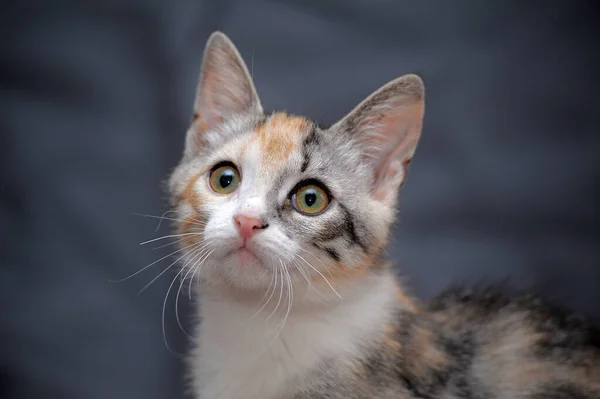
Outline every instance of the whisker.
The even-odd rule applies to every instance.
[[[295,254],[292,260],[292,261],[297,270],[299,271],[304,278],[308,284],[312,286],[312,284],[308,276],[305,272],[302,266],[298,261],[296,257],[296,255]]]
[[[335,289],[331,284],[320,271],[319,271],[302,257],[301,255],[297,254],[298,257],[302,260],[312,269],[321,276],[328,285],[339,298],[342,299],[342,297]]]
[[[174,234],[167,235],[149,240],[140,243],[139,245],[146,245],[146,244],[165,239],[169,238],[173,238],[186,236],[195,235],[202,235],[202,233],[196,232],[192,232],[188,233]]]
[[[276,285],[277,272],[278,268],[274,268],[273,271],[273,276],[270,283],[267,291],[259,303],[260,308],[248,319],[248,321],[252,320],[255,317],[265,308],[272,298],[273,295],[276,289]],[[271,292],[268,299],[267,299],[265,303],[260,306],[264,299],[269,293],[270,292]],[[271,286],[273,286],[272,292],[271,290]]]
[[[194,224],[202,226],[204,226],[208,223],[204,220],[201,220],[192,215],[187,214],[183,214],[183,216],[187,219],[179,220],[185,222],[189,220],[190,219],[194,222],[195,222]]]
[[[177,221],[181,222],[185,222],[188,220],[182,219],[172,218],[164,216],[166,213],[173,212],[177,212],[173,210],[164,213],[163,216],[159,216],[147,214],[138,213],[134,213],[134,215],[138,216],[152,218],[161,220],[159,222],[159,223],[163,221],[164,220]]]
[[[279,259],[278,259],[281,265],[282,277],[285,273],[287,287],[288,301],[288,305],[287,310],[284,316],[282,321],[279,325],[277,330],[274,336],[267,345],[264,350],[263,353],[275,342],[280,335],[286,323],[293,304],[293,288],[291,278],[289,271],[283,262]],[[283,285],[283,279],[282,282]]]
[[[134,213],[134,215],[139,216],[151,218],[160,219],[159,223],[161,223],[164,220],[177,221],[182,223],[187,222],[191,219],[191,220],[196,222],[201,225],[205,225],[207,223],[192,216],[186,216],[186,219],[173,218],[164,216],[168,213],[172,212],[176,213],[178,211],[172,210],[171,210],[164,213],[163,216],[159,216],[147,214],[138,213]],[[158,227],[160,227],[160,224],[159,225]]]
[[[192,301],[191,300],[192,298],[191,295],[191,290],[196,273],[198,270],[198,268],[196,268],[192,274],[190,278],[190,280],[188,284],[188,300]]]
[[[283,270],[281,270],[280,277],[281,286],[280,289],[280,294],[279,299],[276,306],[273,310],[269,315],[266,320],[269,320],[276,312],[279,306],[282,299],[283,293]]]
[[[167,210],[160,216],[145,214],[134,212],[133,214],[137,216],[147,217],[160,219],[155,229],[155,232],[159,230],[162,224],[162,222],[166,215],[170,213],[176,213],[176,211],[174,210]]]
[[[185,282],[187,277],[194,269],[198,260],[200,260],[205,253],[205,247],[194,250],[194,256],[183,265],[181,269],[185,269],[188,264],[194,259],[194,265],[190,268],[182,279],[176,294],[175,307],[176,321],[182,332],[190,338],[193,338],[184,328],[180,320],[178,303],[181,292],[182,287]]]
[[[283,272],[284,270],[288,289],[288,307],[282,323],[280,328],[277,334],[276,333],[276,338],[281,332],[288,318],[289,314],[291,310],[293,297],[293,288],[292,284],[291,277],[288,270],[286,265],[280,260],[279,260],[281,264]]]
[[[200,266],[202,265],[195,266],[195,270],[192,274],[188,287],[188,297],[190,301],[191,299],[191,289],[195,275],[199,271],[201,267]],[[214,249],[213,249],[206,255],[207,259],[214,251]],[[205,242],[209,245],[213,245],[214,244],[213,240]],[[200,290],[200,283],[201,281],[199,277],[198,282],[198,290]],[[205,259],[201,261],[204,263]]]
[[[214,251],[214,249],[210,250],[210,248],[207,252],[201,253],[199,257],[190,268],[191,269],[187,272],[182,281],[178,291],[177,296],[179,299],[181,288],[187,277],[192,270],[193,270],[192,276],[188,286],[191,287],[193,280],[194,275],[199,271],[203,264]],[[176,309],[176,317],[179,323],[178,308],[178,299],[175,305]],[[191,288],[189,294],[189,298],[191,301]]]
[[[299,247],[299,249],[305,252],[320,263],[320,264],[325,270],[329,275],[331,277],[333,277],[331,273],[331,271],[327,264],[324,262],[318,257],[311,252],[301,247]]]
[[[153,262],[132,274],[122,279],[118,280],[109,280],[110,282],[119,283],[123,282],[130,279],[135,276],[141,273],[145,270],[163,260],[170,257],[175,254],[195,246],[196,245],[198,245],[198,243],[193,243],[195,244],[190,244],[189,246],[181,248]]]
[[[175,282],[179,276],[185,269],[182,268],[174,277],[171,282],[166,293],[163,303],[161,321],[162,326],[163,340],[168,350],[172,353],[178,355],[183,355],[183,354],[175,352],[172,350],[168,343],[168,340],[166,334],[165,316],[166,304],[171,290]]]
[[[166,244],[161,245],[157,247],[152,248],[151,250],[153,251],[166,247],[176,244],[188,238],[186,237],[184,237]]]
[[[298,249],[305,252],[309,255],[311,256],[316,260],[323,266],[327,266],[325,262],[323,262],[320,258],[315,255],[310,251],[306,250],[305,248],[299,247],[298,248]]]
[[[294,266],[296,267],[303,276],[307,282],[309,286],[313,288],[317,294],[321,299],[325,299],[319,289],[313,285],[308,276],[306,273],[307,273],[301,263],[297,260],[296,256],[294,256],[293,261]]]
[[[187,255],[185,252],[184,254],[171,263],[171,264],[155,277],[138,292],[138,296],[140,294],[165,273],[180,260],[186,256]],[[199,246],[202,244],[196,244]]]
[[[195,275],[199,270],[201,268],[197,267],[194,270],[194,271],[191,276],[190,281],[188,285],[188,298],[191,302],[192,297],[191,296],[191,291]]]

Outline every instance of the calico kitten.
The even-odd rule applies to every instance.
[[[376,398],[600,398],[600,352],[597,335],[585,322],[570,314],[557,314],[543,307],[533,298],[508,299],[491,293],[449,293],[428,304],[420,304],[407,295],[382,257],[396,211],[397,193],[404,181],[420,135],[424,110],[424,87],[420,78],[412,74],[393,80],[371,95],[334,126],[324,129],[304,118],[280,113],[265,115],[244,62],[227,36],[217,32],[210,37],[205,51],[192,122],[187,134],[184,157],[169,180],[173,209],[179,214],[177,228],[183,238],[184,270],[200,287],[199,313],[201,320],[189,362],[194,396],[201,399]]]

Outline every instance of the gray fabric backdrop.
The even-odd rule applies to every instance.
[[[217,27],[231,36],[249,63],[265,107],[304,114],[326,124],[340,118],[365,96],[390,79],[410,71],[422,74],[429,92],[423,138],[402,196],[403,208],[390,253],[416,294],[426,299],[453,282],[492,282],[509,278],[515,288],[537,288],[555,302],[568,305],[600,321],[600,258],[598,211],[600,156],[596,8],[581,1],[545,2],[444,0],[300,1],[61,1],[3,3],[0,21],[0,398],[172,399],[182,397],[182,359],[166,350],[161,327],[162,302],[173,274],[166,273],[139,296],[137,292],[170,264],[163,261],[124,283],[112,283],[169,253],[169,248],[139,247],[138,242],[169,232],[165,225],[155,232],[156,221],[133,213],[159,214],[166,208],[159,184],[180,157],[205,39]],[[175,352],[185,351],[186,338],[175,322],[173,294],[166,311],[166,339]],[[181,298],[182,319],[190,312],[188,300]]]

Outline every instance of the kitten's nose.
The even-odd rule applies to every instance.
[[[235,215],[234,218],[234,222],[240,236],[245,240],[251,238],[255,233],[264,228],[268,227],[268,225],[262,223],[262,222],[259,218],[251,217],[243,215]]]

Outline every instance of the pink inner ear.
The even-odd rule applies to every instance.
[[[201,80],[197,91],[195,107],[195,111],[203,118],[205,123],[212,128],[221,123],[230,116],[239,113],[252,109],[260,110],[260,102],[245,68],[243,60],[239,56],[232,44],[222,43],[207,52],[203,65]]]
[[[219,101],[219,95],[216,91],[222,89],[222,81],[219,76],[214,70],[210,69],[203,78],[201,91],[198,98],[199,102],[196,106],[200,116],[203,120],[203,124],[206,129],[213,127],[221,123],[223,119],[219,113],[222,104]]]
[[[392,183],[397,175],[399,171],[397,169],[390,167],[391,162],[386,162],[387,166],[382,170],[386,171],[381,174],[376,174],[373,189],[373,193],[372,197],[376,200],[383,202],[386,202],[389,197],[390,191],[393,185]]]
[[[365,160],[373,166],[374,173],[373,194],[374,198],[383,201],[395,193],[403,182],[406,175],[406,167],[412,158],[420,135],[423,106],[422,101],[408,105],[402,104],[392,112],[385,114],[380,114],[375,118],[369,118],[361,123],[359,129],[363,132],[359,141],[364,147]]]

